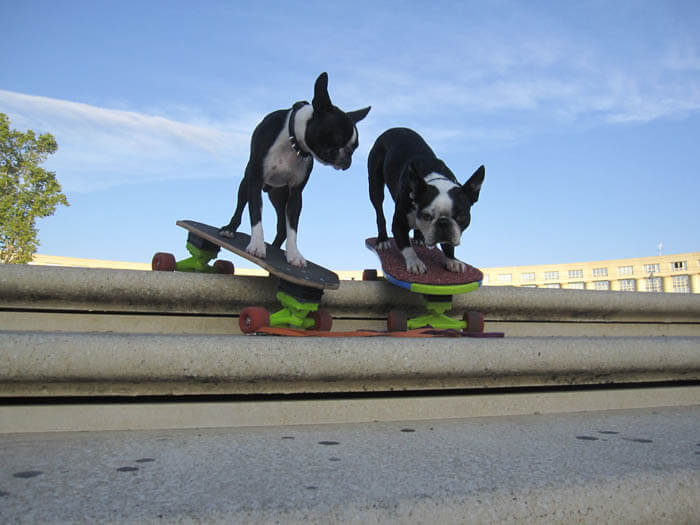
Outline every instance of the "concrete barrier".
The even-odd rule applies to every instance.
[[[212,275],[5,265],[0,268],[0,329],[171,333],[238,334],[237,317],[242,308],[253,304],[275,309],[275,278]],[[490,331],[504,331],[513,336],[547,335],[556,336],[685,336],[700,335],[700,295],[686,294],[634,293],[489,287],[483,287],[474,292],[455,297],[454,311],[476,310],[485,313]],[[412,313],[420,310],[423,300],[417,295],[382,282],[343,281],[340,289],[324,293],[323,304],[334,316],[336,329],[347,330],[360,328],[383,329],[388,310],[400,308]]]
[[[275,279],[260,277],[119,270],[60,268],[16,265],[0,266],[0,295],[4,308],[95,310],[101,311],[230,314],[252,304],[274,305]],[[481,311],[494,320],[552,321],[563,320],[700,323],[700,295],[539,289],[485,286],[474,292],[455,297],[455,309],[467,308]],[[420,297],[383,282],[343,281],[339,290],[326,291],[323,304],[337,316],[380,317],[397,304],[412,311],[421,305]]]

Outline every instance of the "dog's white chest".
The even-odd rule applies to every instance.
[[[311,161],[311,157],[303,157],[295,152],[292,148],[288,138],[288,133],[285,127],[280,133],[265,157],[263,161],[263,180],[265,184],[274,187],[288,186],[292,187],[300,185],[305,179],[308,169],[308,165]]]

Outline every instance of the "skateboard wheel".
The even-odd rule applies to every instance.
[[[364,271],[363,269],[362,280],[365,281],[377,281],[378,279],[378,273],[376,269],[365,269]]]
[[[471,333],[482,333],[484,330],[484,317],[482,313],[473,311],[468,311],[463,314],[463,319],[466,323],[466,327],[464,328],[464,332]]]
[[[235,269],[233,263],[229,261],[219,259],[214,262],[213,266],[217,273],[230,275],[234,274]]]
[[[176,261],[174,255],[169,253],[159,252],[153,256],[152,263],[152,271],[174,271],[176,267]]]
[[[408,322],[407,315],[404,311],[393,310],[388,313],[387,319],[387,331],[392,332],[407,331],[407,323]]]
[[[333,320],[331,314],[326,310],[321,309],[316,311],[309,314],[308,316],[314,320],[314,325],[313,329],[319,331],[330,331],[332,326],[332,322]]]
[[[247,307],[241,311],[239,319],[239,327],[243,333],[253,333],[257,331],[261,328],[269,326],[270,322],[270,316],[268,311],[262,307]]]

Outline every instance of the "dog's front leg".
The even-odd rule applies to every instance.
[[[395,213],[392,225],[392,230],[397,246],[405,261],[407,271],[411,273],[427,273],[427,267],[420,259],[413,248],[410,242],[408,221],[404,215],[400,213]]]
[[[459,260],[454,257],[454,246],[450,244],[440,244],[441,248],[446,257],[445,267],[450,271],[457,273],[465,272],[466,268],[466,264]]]
[[[288,263],[297,267],[305,267],[307,262],[299,251],[297,245],[297,234],[298,226],[302,205],[302,187],[290,188],[289,198],[287,202],[286,215],[286,255]]]

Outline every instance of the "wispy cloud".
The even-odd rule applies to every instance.
[[[700,54],[694,40],[670,40],[633,58],[622,52],[615,54],[611,49],[585,35],[581,36],[553,32],[544,36],[525,32],[511,39],[497,34],[478,34],[466,45],[446,45],[434,56],[435,49],[421,51],[410,57],[400,56],[384,62],[377,61],[370,67],[355,68],[352,75],[364,89],[357,89],[357,98],[371,101],[376,115],[389,120],[419,114],[441,119],[445,126],[468,129],[476,122],[483,128],[481,136],[503,137],[503,121],[523,122],[529,120],[530,126],[519,126],[520,132],[536,132],[554,125],[604,125],[637,122],[643,123],[665,118],[683,116],[700,110]]]
[[[235,123],[187,123],[156,115],[150,115],[137,112],[103,108],[81,103],[0,90],[0,111],[10,114],[12,126],[18,129],[31,128],[38,132],[50,132],[56,137],[60,149],[46,164],[57,172],[65,190],[71,191],[89,191],[115,185],[141,181],[204,176],[225,176],[231,172],[231,164],[246,158],[250,131],[247,121],[241,126]]]

